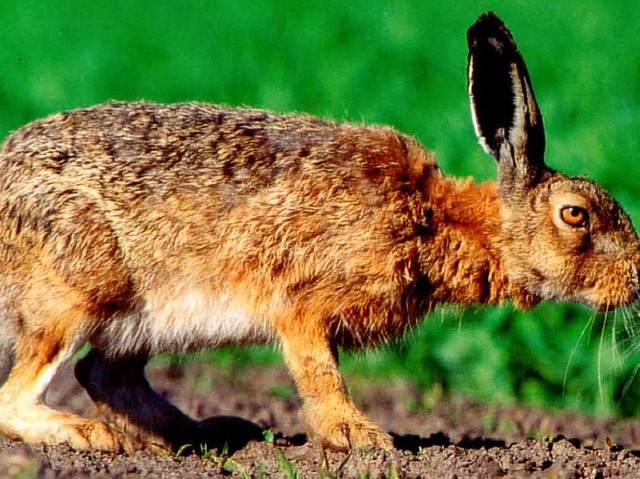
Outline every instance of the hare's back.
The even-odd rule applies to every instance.
[[[139,102],[118,102],[57,114],[30,124],[18,130],[5,141],[0,158],[0,182],[12,174],[46,176],[62,180],[70,177],[76,183],[97,189],[117,189],[129,205],[132,196],[169,194],[174,188],[203,187],[225,184],[239,190],[246,191],[266,186],[286,175],[295,175],[315,168],[319,174],[348,175],[363,169],[377,176],[384,171],[401,165],[402,159],[388,155],[407,156],[407,143],[416,143],[388,128],[335,123],[304,115],[280,115],[256,109],[230,108],[201,103],[186,103],[167,105]]]
[[[344,218],[349,216],[340,205],[366,205],[403,202],[404,197],[414,197],[411,188],[420,189],[437,168],[431,156],[415,141],[387,127],[365,126],[332,122],[305,115],[281,115],[255,109],[229,108],[200,103],[164,105],[141,102],[119,102],[57,114],[30,124],[14,132],[5,142],[0,153],[0,208],[13,210],[17,201],[30,210],[30,215],[50,215],[51,205],[85,199],[111,218],[109,223],[116,224],[120,219],[142,221],[145,214],[178,217],[186,211],[206,212],[199,220],[214,221],[238,206],[263,201],[268,203],[274,215],[281,215],[282,211],[323,209],[327,201],[336,203],[332,213]]]
[[[57,114],[29,124],[18,130],[6,140],[2,150],[1,170],[24,174],[45,175],[62,180],[68,178],[96,188],[126,188],[138,194],[144,193],[137,188],[152,189],[157,195],[164,188],[170,189],[194,181],[204,184],[229,180],[240,174],[255,174],[278,167],[276,153],[285,149],[291,150],[296,147],[282,145],[289,139],[278,131],[292,131],[288,117],[271,115],[258,110],[224,108],[213,105],[193,103],[166,105],[137,102],[133,103],[111,103]],[[312,130],[325,135],[330,125],[305,117],[297,117],[297,131],[305,129],[305,137],[313,136]]]
[[[254,109],[222,107],[203,103],[186,103],[167,105],[139,102],[118,102],[61,113],[29,124],[13,133],[5,142],[0,153],[0,209],[28,208],[31,216],[50,216],[51,205],[87,200],[109,218],[110,224],[141,223],[148,217],[180,218],[187,212],[200,211],[199,221],[215,222],[239,206],[266,202],[274,216],[289,216],[292,211],[330,211],[345,221],[361,207],[388,208],[390,202],[402,210],[405,196],[409,201],[437,169],[432,157],[414,140],[387,127],[367,126],[331,122],[305,115],[281,115]]]

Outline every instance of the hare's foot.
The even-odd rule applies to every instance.
[[[107,358],[102,352],[94,348],[76,364],[76,377],[96,404],[100,413],[111,424],[128,435],[135,449],[148,449],[158,452],[165,450],[175,450],[192,441],[199,423],[183,413],[166,399],[154,391],[145,377],[144,370],[147,361],[146,357]]]
[[[325,400],[318,404],[305,403],[302,413],[303,419],[309,432],[310,438],[315,442],[333,449],[343,450],[373,445],[389,449],[394,448],[391,436],[385,433],[352,404],[349,400],[345,401],[343,397],[336,400]]]
[[[21,440],[32,444],[43,443],[51,445],[66,444],[74,449],[93,449],[114,452],[118,452],[127,448],[127,441],[116,431],[102,421],[85,419],[70,413],[62,412],[51,409],[41,404],[32,404],[28,406],[19,406],[2,404],[0,408],[0,433],[8,437]]]

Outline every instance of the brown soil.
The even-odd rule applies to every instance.
[[[29,478],[87,478],[101,477],[134,478],[261,477],[301,477],[418,477],[422,478],[515,477],[576,478],[640,477],[640,421],[618,422],[565,412],[554,414],[529,407],[484,405],[459,398],[448,398],[432,392],[425,395],[404,382],[373,386],[353,377],[348,381],[358,404],[376,421],[394,434],[397,448],[391,452],[372,447],[347,453],[323,452],[307,443],[297,413],[298,401],[285,370],[252,368],[225,374],[198,363],[189,363],[178,367],[150,366],[149,375],[154,386],[185,411],[198,418],[216,417],[215,421],[239,433],[226,456],[213,451],[203,456],[160,455],[142,451],[131,454],[108,454],[91,451],[77,452],[63,446],[31,446],[0,438],[0,477]],[[92,404],[68,371],[57,379],[49,395],[49,403],[88,415],[92,409]],[[249,440],[258,428],[271,428],[276,434],[272,442]]]

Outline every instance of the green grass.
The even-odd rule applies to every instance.
[[[324,2],[220,0],[151,1],[99,0],[91,2],[26,0],[0,3],[0,136],[35,118],[62,109],[86,105],[112,99],[145,99],[159,101],[198,100],[307,112],[339,119],[389,124],[415,136],[436,153],[446,173],[488,179],[495,175],[493,161],[481,152],[473,135],[465,92],[466,29],[483,9],[495,9],[511,27],[527,60],[545,120],[548,134],[548,163],[571,174],[587,174],[607,187],[640,223],[640,168],[636,165],[640,144],[640,38],[637,34],[638,7],[636,1],[584,0],[579,6],[567,0],[530,2],[525,0],[462,2],[436,2],[353,0]],[[611,348],[610,328],[601,336],[602,316],[588,329],[589,311],[581,307],[547,304],[520,314],[509,307],[438,311],[401,344],[348,358],[346,369],[386,378],[398,375],[410,377],[426,388],[434,385],[489,401],[525,401],[551,407],[631,414],[638,412],[639,383],[630,381],[638,358],[620,356],[638,341],[618,337],[617,355]],[[216,356],[219,363],[237,361],[237,349]],[[259,350],[239,358],[243,361],[272,354]]]

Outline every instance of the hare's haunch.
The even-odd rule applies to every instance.
[[[568,177],[545,166],[543,125],[526,68],[509,31],[494,14],[484,14],[469,30],[469,91],[475,128],[482,145],[497,161],[498,181],[480,184],[443,175],[431,155],[414,140],[387,127],[340,124],[309,117],[201,104],[110,103],[55,115],[20,128],[6,140],[0,154],[0,380],[0,433],[26,441],[111,450],[132,446],[132,437],[173,447],[195,442],[203,427],[155,393],[143,375],[148,357],[164,351],[186,351],[237,343],[274,342],[279,345],[303,400],[303,415],[310,439],[337,449],[373,444],[392,447],[391,438],[356,408],[348,396],[337,363],[337,346],[360,347],[400,335],[439,303],[497,303],[509,301],[526,308],[543,299],[572,300],[603,310],[631,303],[638,297],[639,243],[628,216],[606,192],[588,179]],[[92,348],[75,368],[78,379],[112,423],[47,409],[42,400],[55,370],[87,342]]]

